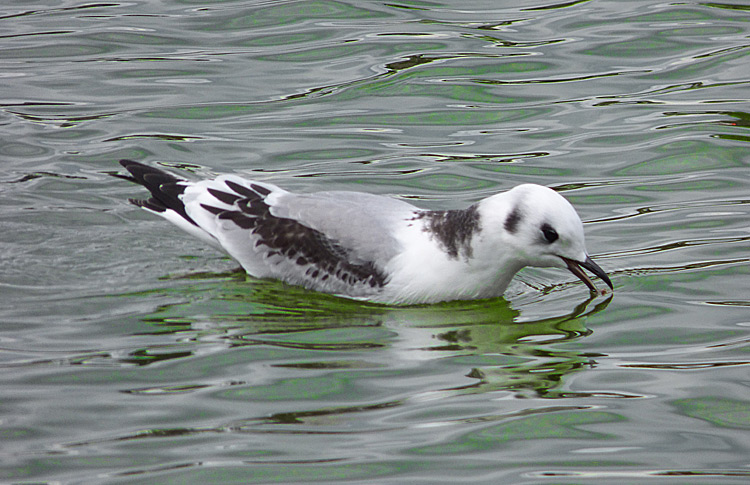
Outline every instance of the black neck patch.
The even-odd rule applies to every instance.
[[[450,258],[457,259],[461,253],[467,259],[472,257],[471,239],[481,229],[478,211],[475,204],[464,210],[428,211],[418,213],[415,218],[425,220],[425,230],[438,242]]]

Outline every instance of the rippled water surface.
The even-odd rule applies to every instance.
[[[236,1],[30,2],[10,0],[0,5],[0,228],[0,482],[256,483],[333,482],[416,483],[746,483],[750,480],[750,219],[749,8],[746,2],[573,1],[560,3],[476,1]],[[526,181],[552,186],[570,199],[584,219],[590,253],[612,277],[616,294],[588,300],[588,290],[561,270],[523,270],[503,299],[400,308],[358,303],[246,277],[232,262],[126,201],[144,192],[116,177],[120,157],[163,165],[191,178],[229,171],[298,190],[349,189],[392,195],[429,208],[457,208]]]

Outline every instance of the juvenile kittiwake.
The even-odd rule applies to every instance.
[[[150,190],[151,198],[130,202],[165,219],[230,256],[255,278],[273,278],[321,292],[389,304],[418,304],[452,300],[500,297],[516,273],[525,266],[567,268],[595,293],[597,289],[582,268],[586,269],[614,288],[607,275],[589,256],[585,247],[583,225],[573,206],[553,189],[533,184],[525,184],[486,198],[464,209],[446,210],[424,210],[404,201],[373,194],[345,191],[328,191],[305,194],[292,193],[269,183],[244,179],[235,175],[222,175],[212,180],[188,181],[156,168],[128,160],[120,160],[131,176],[122,176]]]

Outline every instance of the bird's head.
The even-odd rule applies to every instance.
[[[592,291],[596,291],[596,287],[582,269],[586,269],[601,279],[611,288],[614,288],[607,274],[589,257],[586,249],[582,222],[572,205],[563,197],[552,189],[534,184],[525,184],[516,187],[509,191],[486,199],[481,202],[481,211],[486,214],[485,227],[498,237],[515,252],[515,256],[527,266],[567,268],[587,285]]]

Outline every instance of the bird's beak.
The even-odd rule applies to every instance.
[[[598,277],[603,281],[613,290],[613,284],[607,275],[591,258],[587,256],[584,262],[579,262],[563,257],[562,258],[571,272],[587,285],[592,292],[596,292],[597,290],[595,286],[591,280],[583,270],[582,268],[585,268]]]

